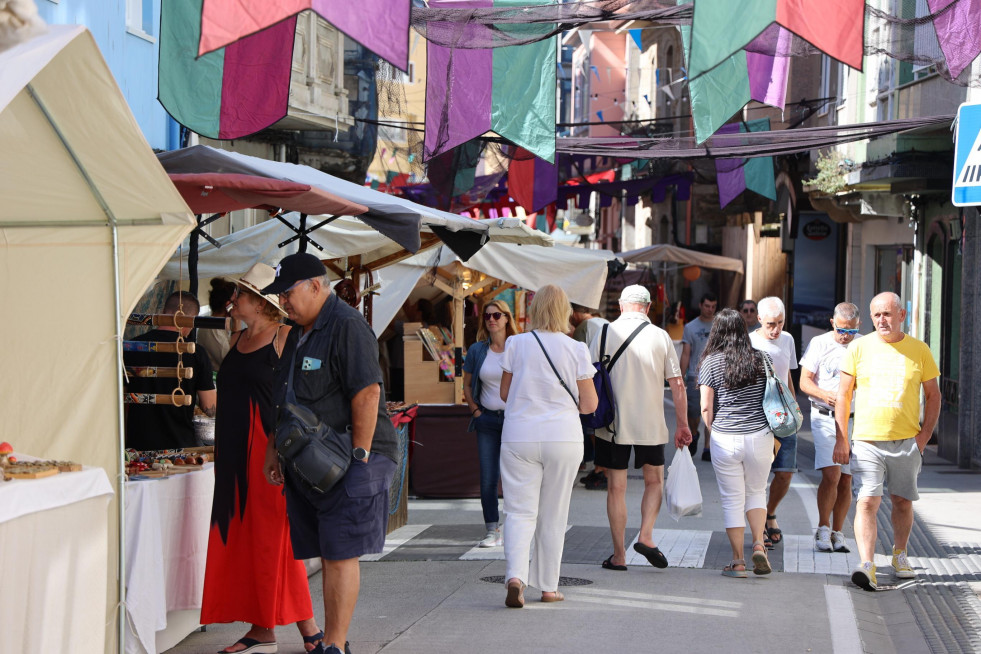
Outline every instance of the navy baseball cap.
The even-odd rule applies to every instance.
[[[268,294],[277,295],[287,290],[297,282],[325,275],[327,272],[326,268],[319,258],[309,253],[297,253],[284,257],[275,268],[276,279],[260,291],[264,295]]]

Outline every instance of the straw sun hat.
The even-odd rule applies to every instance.
[[[274,306],[281,314],[285,316],[286,312],[281,306],[278,300],[278,296],[274,294],[267,294],[263,295],[259,290],[271,284],[276,278],[275,270],[269,265],[262,263],[256,263],[244,274],[238,278],[232,277],[226,277],[231,281],[262,297]]]

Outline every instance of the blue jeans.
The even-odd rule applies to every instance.
[[[498,494],[498,489],[500,477],[500,456],[502,432],[504,419],[503,411],[484,411],[476,419],[474,424],[476,429],[479,461],[481,506],[485,523],[499,523]]]

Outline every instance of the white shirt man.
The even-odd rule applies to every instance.
[[[850,303],[841,303],[836,306],[831,320],[832,330],[812,339],[800,362],[801,370],[800,389],[809,395],[811,403],[811,428],[815,449],[815,469],[821,471],[822,477],[817,493],[819,522],[815,537],[815,548],[819,551],[849,552],[842,529],[851,501],[851,472],[849,464],[836,464],[833,459],[836,434],[835,407],[840,378],[840,365],[848,345],[857,337],[860,320],[858,307]],[[849,419],[849,432],[853,423]]]
[[[783,302],[778,298],[770,296],[758,301],[758,311],[761,327],[749,334],[754,348],[767,353],[773,361],[775,375],[786,382],[791,394],[795,393],[794,386],[789,371],[798,367],[795,343],[791,335],[783,331],[785,319],[785,310]],[[776,508],[789,489],[793,472],[797,470],[796,462],[797,434],[780,440],[780,447],[771,466],[774,476],[770,488],[767,510],[766,534],[774,545],[782,542],[782,533],[776,521]]]

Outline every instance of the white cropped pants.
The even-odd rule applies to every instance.
[[[502,442],[500,456],[503,493],[503,508],[505,515],[503,533],[506,562],[505,584],[509,579],[516,578],[545,592],[553,592],[557,590],[572,490],[583,455],[583,443],[581,439],[577,442]]]
[[[742,434],[722,432],[713,428],[711,442],[711,458],[720,491],[726,529],[745,526],[745,512],[752,509],[766,508],[766,485],[774,455],[774,438],[769,427],[754,433]]]

